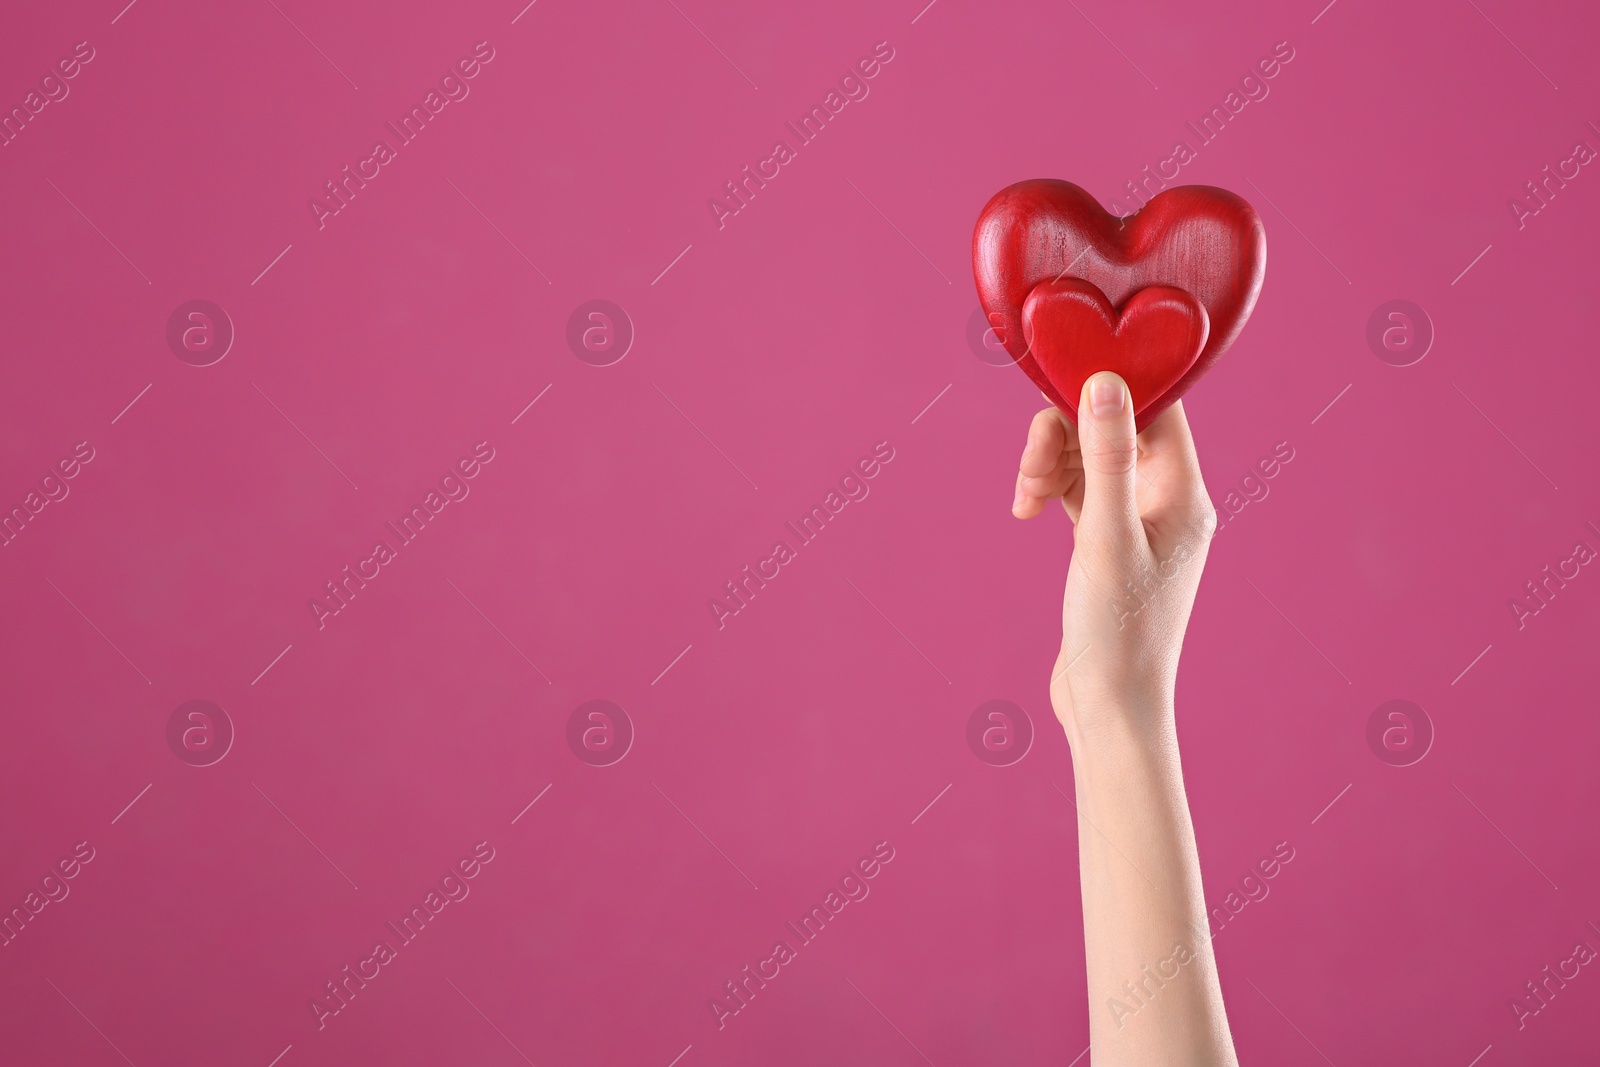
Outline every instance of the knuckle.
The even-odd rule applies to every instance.
[[[1092,451],[1093,461],[1097,470],[1105,474],[1123,475],[1133,471],[1137,462],[1137,454],[1130,441],[1125,443],[1113,442],[1100,443]]]

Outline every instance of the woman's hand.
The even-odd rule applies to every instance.
[[[1204,483],[1181,402],[1174,404],[1137,437],[1130,395],[1121,377],[1102,371],[1084,383],[1077,428],[1053,405],[1034,416],[1020,464],[1013,513],[1024,520],[1040,514],[1048,500],[1059,497],[1074,525],[1074,543],[1065,591],[1062,647],[1053,670],[1050,691],[1054,709],[1074,747],[1111,727],[1170,728],[1178,656],[1216,520]]]
[[[1130,395],[1119,376],[1102,371],[1085,383],[1076,429],[1053,407],[1035,416],[1020,467],[1013,512],[1023,519],[1039,514],[1048,499],[1059,496],[1075,526],[1075,541],[1066,584],[1062,646],[1049,691],[1072,748],[1092,1062],[1135,1067],[1237,1067],[1209,933],[1192,823],[1185,798],[1173,711],[1176,665],[1216,517],[1206,493],[1183,409],[1175,403],[1137,437]]]

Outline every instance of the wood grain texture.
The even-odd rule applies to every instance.
[[[1056,405],[1074,419],[1078,394],[1064,395],[1031,352],[1023,320],[1024,306],[1036,286],[1076,277],[1097,288],[1113,308],[1123,308],[1135,292],[1157,285],[1190,293],[1204,310],[1209,331],[1198,355],[1165,391],[1138,410],[1137,426],[1142,429],[1199,381],[1238,336],[1254,307],[1264,279],[1266,252],[1264,227],[1254,208],[1234,193],[1208,186],[1184,186],[1162,191],[1135,214],[1123,219],[1106,212],[1090,194],[1070,182],[1035,178],[1009,186],[993,196],[979,215],[973,238],[973,268],[980,301],[989,322],[1015,361]],[[1101,369],[1120,369],[1086,364],[1082,377]]]

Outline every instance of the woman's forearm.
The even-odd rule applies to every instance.
[[[1092,1059],[1095,1067],[1235,1067],[1235,1059],[1211,948],[1194,833],[1184,791],[1173,711],[1178,659],[1216,520],[1180,401],[1138,433],[1130,392],[1118,375],[1101,371],[1085,382],[1074,423],[1053,407],[1035,416],[1020,464],[1012,513],[1025,520],[1041,513],[1046,501],[1059,498],[1075,528],[1063,604],[1062,644],[1050,677],[1050,701],[1071,745],[1074,765]]]
[[[1090,1017],[1091,1063],[1121,1067],[1236,1064],[1211,947],[1195,840],[1184,789],[1176,737],[1169,712],[1129,709],[1100,717],[1096,737],[1072,737]]]

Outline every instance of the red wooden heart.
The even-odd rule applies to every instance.
[[[1074,417],[1085,380],[1096,371],[1106,369],[1118,372],[1129,386],[1137,416],[1170,391],[1194,365],[1205,345],[1209,333],[1207,312],[1198,300],[1186,291],[1168,286],[1154,286],[1137,291],[1118,312],[1097,287],[1081,279],[1066,277],[1034,286],[1025,300],[1022,313],[1023,333],[1035,364],[1066,405],[1064,409]]]
[[[1162,191],[1126,220],[1109,214],[1084,190],[1063,180],[1037,179],[1014,184],[995,195],[981,211],[974,233],[973,264],[980,301],[993,329],[1017,363],[1061,410],[1072,413],[1079,397],[1064,397],[1029,352],[1021,314],[1029,294],[1038,284],[1072,276],[1093,283],[1115,307],[1123,305],[1137,290],[1166,285],[1191,293],[1206,311],[1210,332],[1197,358],[1164,393],[1150,401],[1136,419],[1140,430],[1186,392],[1236,339],[1253,309],[1263,281],[1266,255],[1264,228],[1253,207],[1233,193],[1207,186],[1185,186]]]

